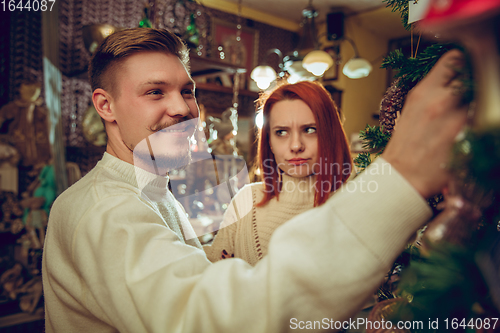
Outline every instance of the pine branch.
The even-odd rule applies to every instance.
[[[376,154],[377,156],[381,154],[385,148],[391,136],[391,134],[383,130],[383,127],[375,126],[371,126],[367,124],[364,130],[360,130],[360,137],[363,142],[362,147],[368,150],[368,152],[362,152],[354,159],[354,163],[358,171],[358,173],[362,171],[372,163],[371,154]]]
[[[438,318],[440,323],[447,318],[459,317],[468,319],[473,318],[477,315],[474,311],[474,304],[484,305],[489,303],[486,284],[474,260],[475,252],[455,245],[443,243],[432,249],[430,256],[419,261],[413,261],[403,273],[399,285],[400,296],[413,300],[408,303],[402,303],[394,309],[392,320],[427,320],[431,317]],[[436,332],[424,326],[422,332]]]
[[[382,62],[381,68],[389,68],[397,70],[396,78],[402,77],[399,86],[408,86],[413,85],[425,77],[442,55],[452,49],[457,48],[464,51],[462,47],[456,44],[450,43],[445,44],[436,44],[428,47],[415,58],[406,58],[403,53],[399,49],[391,52]],[[470,101],[472,98],[473,85],[471,77],[471,67],[468,65],[463,69],[464,83],[469,93],[466,99]]]
[[[371,154],[366,152],[361,152],[363,153],[359,153],[357,157],[354,159],[354,163],[358,171],[358,173],[362,171],[371,164]]]
[[[386,3],[386,7],[392,7],[391,11],[394,12],[399,11],[400,13],[402,23],[403,27],[407,30],[411,30],[411,24],[408,24],[409,9],[408,0],[384,0],[382,1]]]
[[[410,59],[410,66],[401,67],[397,76],[402,76],[406,75],[405,80],[411,80],[411,82],[417,82],[421,80],[430,71],[437,61],[443,54],[452,49],[458,46],[454,44],[434,44],[436,45],[429,46],[414,59]]]
[[[383,131],[383,127],[377,126],[373,126],[367,125],[365,129],[360,132],[360,137],[363,141],[363,148],[368,150],[372,153],[376,153],[378,156],[382,153],[386,146],[391,136],[391,134],[387,132]]]
[[[384,59],[381,65],[381,68],[388,68],[398,70],[407,66],[408,66],[409,62],[410,62],[408,58],[404,55],[400,49],[397,49],[391,52],[390,52],[388,56]]]

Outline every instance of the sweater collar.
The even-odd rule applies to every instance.
[[[168,187],[169,177],[168,176],[161,176],[151,173],[122,160],[106,152],[100,162],[99,160],[99,165],[105,168],[112,170],[120,175],[120,178],[141,191],[147,186],[148,191],[166,191]]]
[[[281,191],[279,197],[280,201],[282,199],[288,201],[298,203],[309,203],[314,202],[316,176],[296,177],[292,177],[284,173],[282,175],[282,182]]]

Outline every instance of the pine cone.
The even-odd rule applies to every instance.
[[[395,121],[397,117],[397,111],[401,112],[408,92],[412,89],[415,84],[400,86],[400,83],[404,77],[404,76],[395,80],[387,90],[381,102],[380,107],[380,114],[379,121],[381,126],[383,126],[384,131],[388,132],[392,134],[395,125]]]

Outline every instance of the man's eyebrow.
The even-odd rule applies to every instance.
[[[193,80],[188,80],[190,81],[186,81],[186,83],[182,86],[190,86],[195,87],[196,85],[195,81]]]
[[[168,86],[172,85],[172,84],[166,81],[160,80],[150,80],[152,81],[147,81],[140,84],[139,83],[139,88],[141,88],[145,86],[156,85],[164,85]],[[189,80],[184,83],[183,86],[195,86],[195,82],[193,80]]]
[[[153,81],[148,81],[140,84],[139,87],[141,87],[151,85],[169,85],[169,83],[165,81],[159,80],[151,80]]]

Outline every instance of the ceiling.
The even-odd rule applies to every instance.
[[[308,6],[310,0],[241,0],[241,5],[250,8],[278,17],[299,23],[300,23],[302,16],[302,9]],[[318,20],[324,20],[327,13],[334,11],[342,11],[347,14],[351,14],[373,10],[378,8],[385,7],[385,4],[380,0],[312,0],[312,6],[318,11],[319,15]],[[232,2],[237,4],[240,0],[227,0],[228,2]]]
[[[327,13],[334,12],[343,12],[347,15],[355,18],[356,24],[360,25],[374,34],[384,36],[389,39],[399,38],[410,34],[404,29],[401,20],[399,12],[393,12],[386,4],[383,0],[312,0],[312,5],[317,11],[319,15],[316,19],[317,24],[324,21]],[[295,27],[288,30],[300,31],[299,24],[302,18],[302,10],[309,5],[310,0],[241,0],[241,7],[256,11],[257,15],[252,18],[257,20],[264,15],[273,18],[278,18],[290,23]],[[230,4],[237,8],[238,0],[223,0],[226,4]],[[273,25],[269,20],[263,22]],[[225,8],[218,7],[223,11]]]

